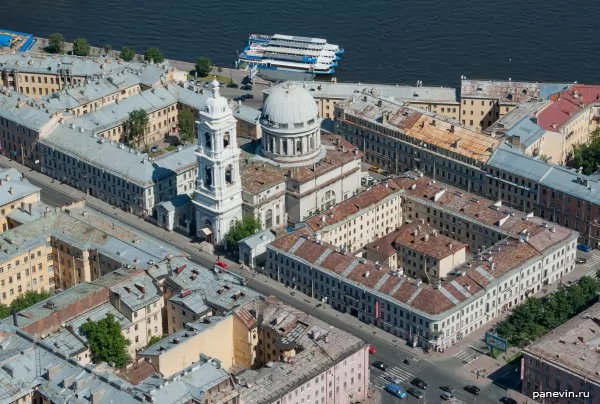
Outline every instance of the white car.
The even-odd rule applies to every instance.
[[[398,385],[401,383],[400,379],[397,377],[392,375],[386,374],[383,378],[390,382]]]

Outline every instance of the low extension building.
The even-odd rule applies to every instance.
[[[575,403],[596,403],[600,394],[600,376],[598,369],[600,362],[598,351],[600,328],[600,304],[596,304],[589,309],[573,318],[536,341],[524,349],[521,367],[522,393],[527,396],[540,401],[560,404]]]
[[[420,108],[458,120],[460,116],[460,107],[456,89],[436,86],[423,86],[421,82],[417,86],[358,83],[341,83],[335,82],[303,82],[295,83],[309,90],[316,101],[320,117],[326,119],[334,117],[334,108],[339,102],[360,94],[367,94],[408,103],[416,107]],[[276,86],[264,90],[262,99],[266,100]]]
[[[2,232],[6,232],[8,229],[12,228],[12,224],[9,219],[10,213],[16,209],[22,209],[27,211],[31,214],[32,205],[40,202],[40,188],[30,183],[20,172],[15,169],[7,168],[9,169],[0,169],[0,221],[2,228]]]
[[[445,278],[428,284],[419,279],[410,278],[398,270],[392,271],[387,265],[357,258],[315,238],[307,229],[300,229],[276,240],[267,247],[268,255],[265,270],[270,277],[330,304],[337,309],[352,314],[367,323],[375,325],[395,335],[405,338],[415,345],[437,348],[449,346],[496,317],[505,310],[517,305],[549,283],[558,281],[567,273],[573,271],[578,233],[547,222],[530,214],[525,214],[502,208],[501,203],[475,197],[418,175],[409,174],[394,180],[402,190],[404,219],[421,226],[423,232],[446,236],[449,244],[466,251],[466,245],[475,255],[462,265],[447,272]]]

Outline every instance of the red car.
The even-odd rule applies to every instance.
[[[216,265],[224,269],[228,269],[228,265],[224,262],[220,261],[216,261],[215,264]]]
[[[369,345],[369,354],[375,354],[377,352],[375,348],[376,347],[374,347],[371,345]]]

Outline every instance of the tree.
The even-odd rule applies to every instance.
[[[194,125],[195,119],[193,113],[187,109],[181,109],[178,115],[178,119],[179,139],[181,143],[191,142],[195,139],[194,130]]]
[[[574,145],[572,150],[566,160],[566,166],[577,169],[581,168],[584,175],[589,175],[597,171],[600,164],[600,128],[596,128],[590,135],[590,141],[586,144],[580,144]]]
[[[155,63],[160,63],[164,61],[164,54],[157,48],[149,48],[145,53],[144,57],[146,61],[152,61]]]
[[[125,61],[131,61],[135,56],[135,50],[132,49],[127,47],[123,47],[121,50],[120,54],[120,58],[124,60]]]
[[[111,45],[109,44],[107,44],[103,46],[103,49],[106,55],[110,55],[110,53],[111,53],[113,49]]]
[[[253,216],[244,216],[241,221],[237,220],[225,235],[225,240],[228,246],[232,248],[236,247],[238,242],[243,239],[252,235],[257,232],[261,229],[261,225],[260,221],[257,217]]]
[[[52,295],[51,293],[43,291],[42,292],[32,291],[27,291],[23,294],[19,295],[16,299],[12,301],[11,306],[10,304],[11,309],[14,309],[19,312],[51,297]]]
[[[156,336],[152,336],[149,341],[145,348],[147,348],[159,342],[164,339],[164,336],[160,336],[154,335]]]
[[[62,53],[64,48],[64,44],[65,40],[63,35],[59,33],[54,33],[49,36],[47,50],[52,53]]]
[[[111,363],[118,368],[122,368],[130,361],[130,357],[127,348],[132,342],[124,337],[121,332],[121,325],[117,321],[113,315],[110,313],[103,319],[96,321],[89,321],[83,324],[80,329],[82,333],[86,336],[93,359],[95,363],[104,362]]]
[[[73,54],[77,55],[78,56],[88,56],[90,51],[90,46],[88,42],[85,38],[78,38],[74,40],[73,45]]]
[[[124,140],[131,144],[141,145],[143,143],[147,153],[148,150],[147,139],[146,134],[149,127],[149,119],[146,111],[141,108],[130,112],[127,120],[124,124]]]
[[[201,57],[199,58],[198,58],[195,65],[195,69],[198,76],[203,77],[207,76],[212,70],[212,63],[211,59],[205,57]]]

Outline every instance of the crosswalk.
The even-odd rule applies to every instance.
[[[469,362],[473,360],[477,357],[477,354],[473,350],[469,348],[465,348],[453,355],[452,356],[460,360],[465,362]]]
[[[595,269],[598,265],[600,262],[600,255],[595,254],[591,254],[586,258],[587,262],[584,264],[579,264],[585,267],[587,267],[591,269]]]
[[[410,365],[407,365],[403,363],[389,368],[385,373],[377,370],[372,371],[371,381],[373,386],[378,389],[382,390],[391,382],[384,377],[386,375],[392,376],[398,380],[401,383],[403,387],[408,388],[411,380],[416,377],[415,375],[424,370],[429,364],[425,361],[419,361],[411,360]]]

